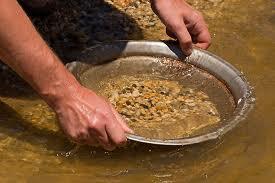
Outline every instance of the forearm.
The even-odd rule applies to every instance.
[[[55,101],[63,97],[62,95],[66,95],[66,91],[74,90],[78,83],[75,79],[66,69],[53,52],[47,45],[35,29],[31,22],[19,5],[16,0],[0,0],[0,20],[1,24],[0,31],[0,58],[24,79],[51,105]]]

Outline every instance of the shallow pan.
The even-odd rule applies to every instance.
[[[141,57],[165,57],[175,59],[193,65],[198,68],[205,71],[223,83],[233,96],[236,105],[233,115],[217,128],[209,131],[205,133],[190,137],[175,139],[164,140],[158,139],[153,139],[131,134],[126,135],[128,139],[135,141],[146,143],[162,145],[185,145],[199,143],[220,137],[232,129],[241,121],[245,118],[253,106],[253,100],[251,88],[242,73],[230,64],[221,58],[207,51],[195,48],[191,56],[187,57],[184,56],[178,46],[173,42],[147,41],[115,41],[117,42],[101,44],[84,50],[79,60],[66,65],[69,70],[79,79],[82,73],[90,67],[96,65],[100,65],[124,57],[140,56]]]

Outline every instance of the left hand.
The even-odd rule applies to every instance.
[[[166,31],[168,35],[173,38],[177,38],[180,44],[180,46],[185,55],[190,55],[192,52],[192,44],[202,49],[206,49],[210,46],[211,42],[211,37],[209,33],[207,25],[202,16],[201,13],[194,9],[187,3],[183,0],[151,0],[152,6],[153,11],[157,14],[166,27]]]

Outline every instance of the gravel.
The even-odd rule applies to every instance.
[[[138,75],[132,76],[126,75],[122,75],[103,82],[101,87],[103,95],[109,99],[116,109],[125,119],[130,126],[137,134],[151,138],[168,139],[180,138],[192,135],[203,128],[211,126],[218,123],[220,120],[220,116],[214,103],[210,101],[210,100],[206,93],[186,87],[177,81],[169,80],[165,79],[155,78],[150,75]]]

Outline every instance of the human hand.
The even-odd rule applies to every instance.
[[[37,91],[37,92],[55,111],[59,119],[60,126],[67,135],[72,140],[78,143],[83,143],[91,145],[100,145],[108,150],[112,150],[116,147],[125,144],[126,140],[125,132],[131,133],[131,131],[110,104],[93,92],[81,86],[74,77],[65,67],[54,53],[42,39],[23,10],[20,6],[17,1],[5,0],[0,0],[0,21],[2,26],[0,29],[0,56],[2,60],[14,70]]]
[[[159,17],[166,27],[166,31],[168,36],[178,39],[181,48],[185,55],[190,55],[192,52],[192,42],[196,46],[206,50],[210,46],[211,40],[207,25],[205,22],[201,13],[192,8],[190,5],[183,0],[151,0],[152,9]]]
[[[115,149],[116,147],[125,145],[126,139],[125,133],[133,133],[131,129],[125,124],[123,120],[110,103],[109,103],[103,98],[97,95],[93,92],[81,86],[75,91],[75,93],[65,98],[58,102],[57,106],[54,108],[58,116],[60,125],[63,130],[68,137],[73,141],[77,143],[90,145],[95,146],[101,145],[105,149],[110,151]]]

